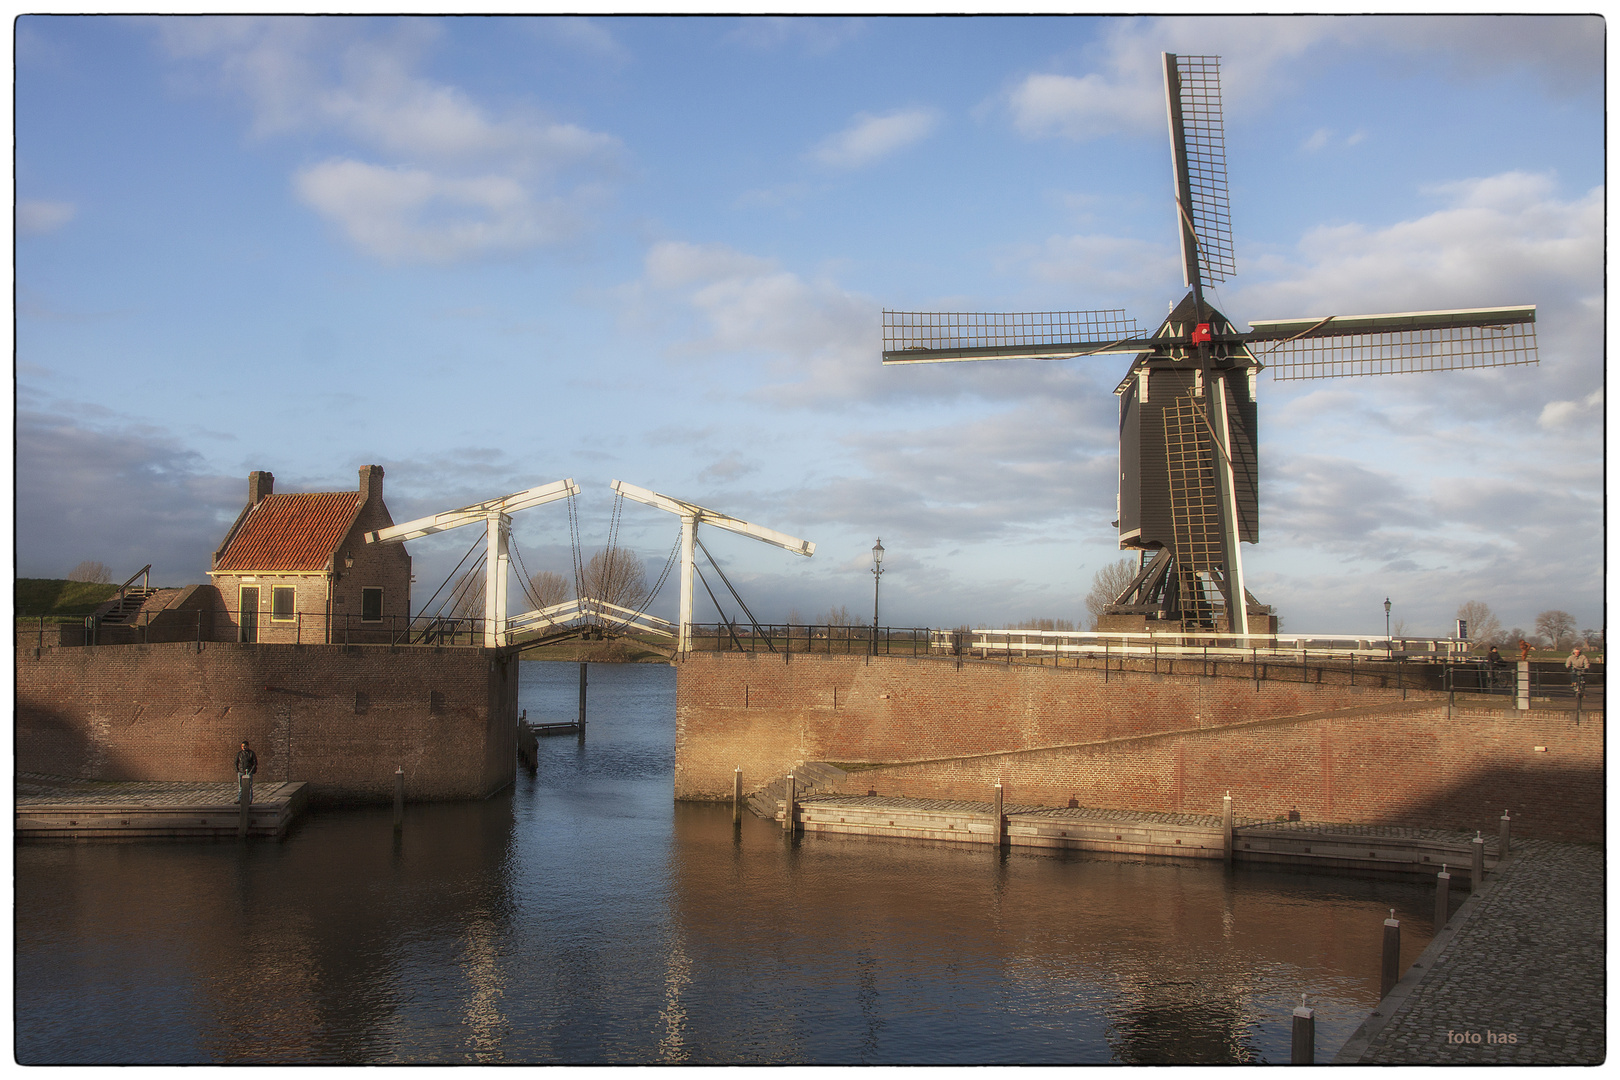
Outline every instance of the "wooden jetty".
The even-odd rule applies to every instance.
[[[22,774],[15,779],[15,837],[20,840],[103,840],[237,838],[241,818],[234,782],[144,782],[96,781]],[[305,783],[263,782],[256,784],[249,814],[249,836],[280,838],[309,802]]]
[[[794,800],[794,827],[808,834],[886,837],[1170,858],[1218,860],[1226,858],[1224,826],[1219,816],[1004,805],[998,831],[993,803],[816,793]],[[1268,865],[1370,876],[1431,877],[1445,865],[1459,882],[1470,877],[1475,847],[1464,834],[1443,830],[1298,822],[1248,821],[1233,827],[1232,862],[1257,867]],[[1498,863],[1497,839],[1484,841],[1486,870]],[[779,803],[774,820],[784,823],[785,807]]]

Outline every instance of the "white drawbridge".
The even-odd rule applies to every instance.
[[[690,652],[695,569],[694,550],[697,525],[704,523],[772,544],[799,555],[811,557],[815,548],[815,543],[801,539],[681,500],[676,499],[614,479],[611,484],[614,491],[625,497],[677,515],[682,525],[680,548],[680,597],[676,648],[679,653]]]
[[[401,542],[472,524],[484,523],[487,535],[484,634],[484,647],[496,648],[506,644],[508,636],[507,591],[510,556],[511,513],[576,495],[582,489],[570,478],[365,534],[366,543],[390,543]]]

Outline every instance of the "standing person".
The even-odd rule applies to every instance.
[[[1570,670],[1572,684],[1578,694],[1584,689],[1584,683],[1590,664],[1589,658],[1584,655],[1579,645],[1573,647],[1570,655],[1566,660],[1566,668]]]
[[[251,749],[247,741],[243,740],[235,761],[235,767],[238,779],[239,790],[236,802],[239,806],[245,797],[248,804],[252,804],[253,777],[257,769],[257,760],[255,752]]]
[[[1489,650],[1487,656],[1487,661],[1490,667],[1495,668],[1500,667],[1502,662],[1498,648],[1493,644]]]

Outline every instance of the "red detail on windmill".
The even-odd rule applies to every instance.
[[[1196,324],[1193,331],[1191,340],[1195,344],[1210,342],[1212,338],[1211,325],[1207,323]]]

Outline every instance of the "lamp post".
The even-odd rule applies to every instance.
[[[878,631],[880,578],[883,571],[881,565],[884,552],[880,537],[872,550],[874,562],[872,572],[874,576],[874,611],[872,645],[872,652],[875,656],[877,649],[877,635]]]
[[[1392,656],[1392,640],[1390,636],[1390,620],[1391,602],[1387,596],[1383,604],[1386,616],[1386,649]]]

